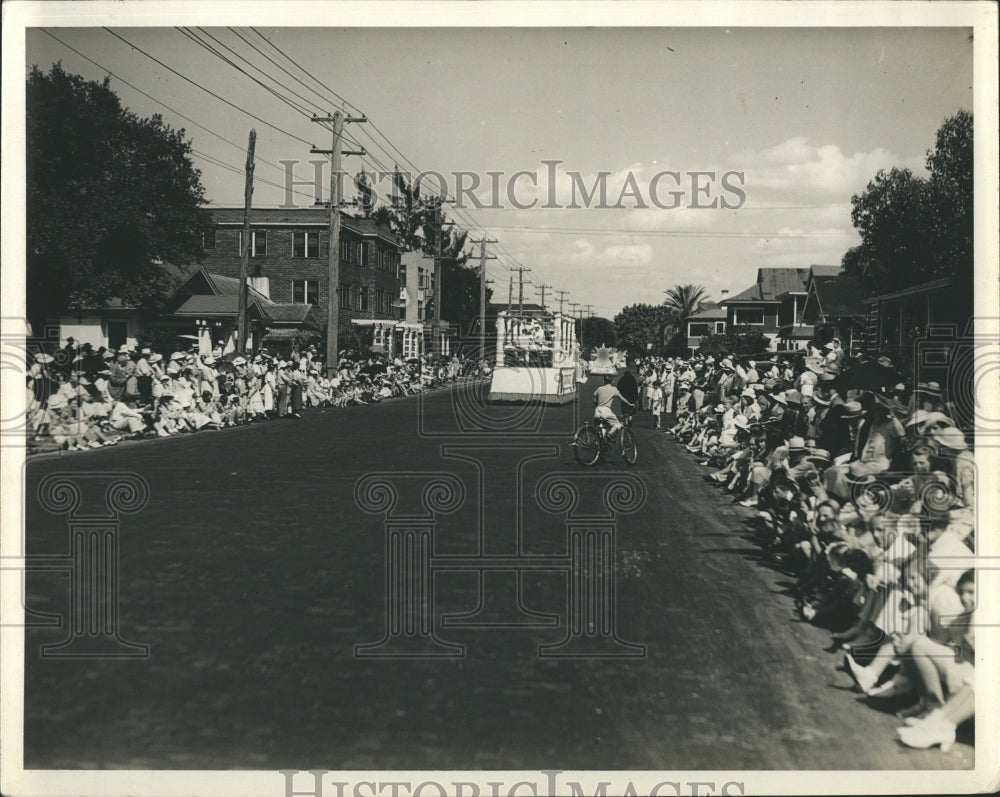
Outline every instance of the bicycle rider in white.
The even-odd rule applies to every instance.
[[[610,375],[605,375],[603,384],[595,390],[593,399],[595,406],[594,418],[607,420],[610,426],[609,437],[613,439],[616,434],[622,427],[622,423],[612,409],[612,403],[616,398],[629,407],[635,406],[624,397],[612,383],[614,378]]]

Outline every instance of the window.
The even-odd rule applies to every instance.
[[[361,265],[366,266],[370,264],[370,254],[371,246],[368,244],[363,242],[359,244],[359,259]]]
[[[293,303],[301,304],[306,303],[314,305],[318,304],[319,298],[319,284],[317,280],[293,280],[292,285]]]
[[[364,311],[369,309],[369,288],[366,286],[362,286],[359,290],[359,309]]]
[[[262,230],[251,230],[251,248],[249,253],[251,257],[262,257],[266,256],[266,231]],[[240,231],[237,237],[239,254],[242,255],[243,246],[242,235],[242,231]]]
[[[724,334],[726,330],[726,321],[715,321],[715,334]]]
[[[764,325],[764,311],[760,308],[736,308],[734,312],[734,320],[737,325]]]
[[[345,262],[348,262],[349,256],[348,242],[342,238],[340,241],[340,259]]]
[[[203,233],[202,238],[202,248],[208,250],[216,249],[216,229],[213,227],[212,229]]]
[[[339,283],[338,295],[339,299],[338,304],[341,309],[351,309],[351,303],[350,286],[345,283]]]
[[[319,257],[319,236],[318,232],[295,231],[293,234],[293,247],[292,256],[302,258],[315,258]]]
[[[688,337],[702,337],[710,334],[710,326],[708,323],[700,322],[690,322],[688,328]]]

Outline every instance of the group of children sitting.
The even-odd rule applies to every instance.
[[[460,359],[388,359],[381,355],[342,357],[337,371],[328,375],[314,347],[291,353],[287,360],[263,351],[251,357],[203,355],[178,351],[166,356],[146,348],[91,349],[85,347],[57,359],[43,352],[35,356],[26,376],[29,451],[55,449],[71,451],[114,445],[125,438],[166,437],[208,429],[218,429],[280,418],[300,418],[302,407],[365,405],[426,390],[457,380],[464,371]]]
[[[805,621],[832,631],[832,649],[844,651],[844,668],[867,699],[902,718],[897,736],[907,747],[951,747],[958,727],[974,716],[974,649],[975,573],[972,567],[975,533],[975,462],[966,437],[951,418],[956,412],[937,383],[898,384],[865,390],[850,389],[849,367],[836,375],[820,370],[817,378],[800,379],[806,369],[799,365],[764,382],[737,384],[736,389],[716,391],[714,384],[705,384],[700,405],[693,401],[685,384],[673,398],[677,421],[666,431],[709,469],[704,477],[745,507],[757,510],[758,540],[778,566],[796,576],[796,607]]]

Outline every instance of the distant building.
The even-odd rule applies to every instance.
[[[259,293],[280,304],[312,305],[321,327],[325,330],[330,292],[328,283],[329,211],[322,207],[305,208],[254,208],[251,212],[251,236],[247,275]],[[339,260],[339,327],[347,330],[353,320],[399,320],[398,299],[400,295],[400,245],[391,230],[371,220],[342,213]],[[243,228],[243,208],[211,208],[207,209],[214,223],[214,229],[204,242],[205,255],[203,263],[209,273],[239,278]]]
[[[807,296],[800,318],[801,324],[797,331],[794,327],[788,329],[789,336],[796,340],[815,340],[820,345],[837,337],[848,354],[854,354],[864,343],[863,335],[867,310],[865,299],[868,293],[856,276],[845,274],[841,266],[812,266],[807,288]]]
[[[161,318],[157,326],[174,329],[178,337],[196,341],[200,354],[219,349],[225,354],[236,350],[239,292],[239,279],[210,272],[202,265],[190,274],[165,301]],[[264,346],[280,351],[289,349],[297,336],[319,333],[319,325],[313,305],[300,303],[277,303],[254,287],[248,286],[247,296],[248,348],[252,351]]]
[[[709,303],[703,309],[689,318],[687,322],[686,339],[686,346],[692,354],[696,352],[700,346],[703,338],[713,335],[725,333],[728,313],[726,308],[714,303]]]
[[[770,342],[770,348],[776,351],[778,336],[783,320],[794,322],[805,298],[805,289],[809,274],[809,268],[759,268],[755,283],[740,293],[721,300],[720,305],[725,308],[727,329],[742,326],[756,327]]]

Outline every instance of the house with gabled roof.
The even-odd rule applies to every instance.
[[[717,334],[724,334],[726,330],[727,316],[727,309],[716,303],[710,302],[705,304],[699,312],[689,317],[687,321],[686,338],[686,345],[692,355],[697,351],[703,338]]]
[[[806,284],[809,274],[809,268],[758,268],[757,278],[753,285],[733,296],[723,299],[719,304],[726,309],[726,329],[743,326],[756,327],[769,340],[772,350],[776,350],[781,322],[790,317],[794,320],[804,301]]]
[[[160,325],[176,328],[178,333],[197,337],[199,351],[205,354],[217,348],[227,353],[236,349],[240,278],[210,272],[203,266],[199,266],[187,276],[165,301]],[[252,351],[267,343],[282,347],[300,334],[319,333],[319,325],[313,304],[275,302],[248,279],[247,293],[248,346]]]
[[[815,340],[820,346],[836,337],[847,352],[852,354],[862,343],[862,335],[867,314],[866,299],[869,293],[856,276],[845,273],[841,266],[812,266],[806,290],[806,297],[798,327],[783,328],[782,333],[792,339]]]

